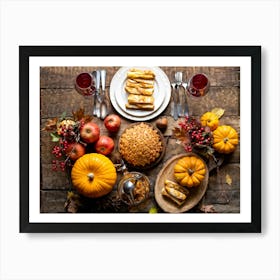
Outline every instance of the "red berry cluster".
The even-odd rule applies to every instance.
[[[70,143],[73,143],[73,140],[77,138],[68,137],[73,135],[73,133],[76,135],[74,131],[73,132],[73,127],[70,127],[66,128],[62,127],[61,130],[62,134],[60,135],[63,137],[59,139],[59,143],[53,147],[52,152],[52,153],[57,159],[52,161],[52,170],[56,171],[61,170],[61,171],[65,171],[66,165],[71,165],[71,163],[66,156],[67,156],[67,150],[69,147]]]
[[[67,125],[63,125],[60,129],[60,134],[64,139],[68,139],[71,140],[75,138],[76,134],[76,133],[73,126],[71,125],[65,126]]]
[[[66,153],[66,148],[68,144],[69,143],[65,140],[60,139],[60,143],[59,145],[55,145],[52,150],[52,154],[57,158],[57,160],[53,160],[52,163],[52,169],[53,171],[57,171],[59,170],[64,171],[65,169],[65,161],[64,157]],[[61,160],[58,160],[59,159]]]
[[[59,138],[59,140],[58,144],[53,147],[52,152],[52,153],[56,159],[52,161],[52,170],[56,171],[59,170],[64,171],[67,166],[71,166],[72,164],[71,160],[69,158],[69,154],[68,156],[67,151],[69,148],[70,144],[74,143],[78,143],[80,140],[80,130],[85,124],[86,123],[84,119],[80,119],[80,120],[75,122],[70,120],[69,121],[65,120],[62,120],[57,128],[56,132]]]
[[[54,154],[57,158],[63,156],[61,155],[65,154],[67,149],[68,149],[70,142],[67,140],[60,138],[59,140],[59,144],[53,147],[52,154]]]
[[[60,171],[65,171],[66,163],[67,162],[63,161],[53,160],[52,163],[52,170],[55,171],[62,170]]]
[[[200,122],[198,122],[195,118],[191,117],[186,117],[184,121],[180,122],[179,125],[184,132],[185,132],[188,139],[188,140],[184,145],[184,147],[187,152],[191,152],[195,148],[204,148],[212,145],[212,137],[211,133],[206,127],[202,127]]]

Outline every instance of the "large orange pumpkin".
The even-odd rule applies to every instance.
[[[213,147],[217,152],[227,154],[233,152],[238,144],[238,135],[235,129],[230,126],[226,125],[222,125],[224,126],[219,126],[213,133]]]
[[[111,192],[116,182],[117,176],[116,170],[114,165],[110,159],[105,156],[101,154],[93,153],[89,153],[91,154],[86,154],[78,159],[75,163],[72,169],[71,176],[73,185],[77,190],[81,194],[88,197],[95,198],[103,196]]]

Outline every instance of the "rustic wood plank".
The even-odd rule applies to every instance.
[[[198,98],[187,95],[188,104],[189,106],[189,115],[200,115],[207,111],[211,111],[215,107],[223,108],[225,111],[225,116],[240,115],[239,102],[239,98],[240,92],[239,88],[235,87],[212,87],[209,91],[204,97]]]
[[[199,212],[200,210],[201,204],[203,201],[203,205],[213,205],[216,212],[219,213],[240,213],[240,195],[239,191],[233,191],[227,192],[227,196],[230,200],[226,203],[217,203],[217,195],[215,192],[207,191],[204,199],[188,212]],[[41,198],[41,206],[40,213],[61,213],[65,212],[64,205],[67,198],[67,190],[43,190],[40,192]],[[156,207],[159,212],[163,212],[159,206],[158,206],[153,197],[153,195],[151,192],[151,196],[144,202],[136,207],[127,208],[125,212],[136,213],[148,213],[152,207]],[[81,200],[82,204],[80,207],[79,212],[93,213],[100,212],[96,210],[95,203],[102,203],[102,198],[98,199],[88,199],[82,197]],[[114,212],[109,210],[105,211],[112,213]],[[111,192],[115,194],[115,192]]]
[[[217,213],[240,213],[240,208],[239,201],[236,201],[237,204],[232,203],[226,204],[213,204],[213,207]]]
[[[109,86],[110,82],[112,78],[115,73],[120,67],[105,67],[96,66],[92,67],[40,67],[40,87],[43,88],[55,89],[62,88],[74,88],[75,83],[75,79],[77,75],[83,72],[91,72],[95,70],[105,69],[107,71],[106,86]]]
[[[239,164],[232,163],[230,164],[225,164],[220,167],[219,176],[218,178],[217,176],[217,172],[215,171],[211,172],[209,178],[209,183],[208,190],[211,191],[221,191],[219,190],[224,189],[227,191],[239,191],[240,189],[240,168]],[[230,176],[232,182],[230,186],[227,182],[227,176]]]
[[[221,213],[239,213],[240,211],[240,192],[238,191],[229,191],[223,194],[220,194],[216,192],[207,191],[205,197],[203,201],[204,205],[213,205],[216,212]]]
[[[63,190],[55,191],[51,190],[53,191],[40,191],[40,212],[43,213],[63,213],[65,212],[64,208],[64,204],[66,200],[67,196],[67,191],[61,191]]]
[[[232,87],[239,87],[240,85],[240,68],[238,67],[175,67],[175,69],[173,67],[165,69],[167,72],[170,80],[172,81],[174,78],[174,74],[178,71],[183,72],[183,80],[188,82],[191,77],[196,74],[200,73],[204,73],[209,78],[210,86],[210,87],[214,87],[218,86],[227,87],[227,86]]]
[[[70,183],[67,176],[66,172],[60,171],[61,170],[55,171],[52,170],[52,164],[48,164],[44,163],[45,164],[41,164],[41,175],[42,173],[41,180],[41,189],[51,189],[68,190],[70,187]]]
[[[95,70],[106,69],[107,73],[106,85],[109,86],[111,80],[116,72],[121,66],[109,67],[94,66],[92,67],[40,67],[40,88],[74,88],[75,79],[78,74],[82,72],[91,72]],[[205,73],[209,78],[211,86],[219,86],[240,87],[240,71],[239,67],[176,67],[171,67],[159,66],[166,74],[171,81],[175,80],[174,79],[174,75],[176,71],[183,71],[183,80],[188,81],[192,75],[199,73]]]

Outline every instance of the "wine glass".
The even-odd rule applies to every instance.
[[[188,83],[187,90],[190,95],[194,97],[201,97],[206,95],[209,89],[210,85],[209,79],[208,78],[205,74],[201,73],[199,73],[194,75],[193,75],[190,79]]]
[[[93,75],[91,73],[83,72],[84,73],[80,73],[76,78],[75,83],[75,87],[78,93],[79,93],[84,96],[91,96],[94,94],[95,90],[95,84]]]

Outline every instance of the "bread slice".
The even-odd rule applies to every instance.
[[[152,75],[155,76],[154,72],[151,70],[145,70],[134,68],[132,68],[128,71],[131,72],[142,74]]]
[[[148,80],[140,79],[141,81],[139,82],[134,79],[129,79],[126,81],[126,85],[127,87],[144,88],[154,88],[154,81],[152,80]],[[150,83],[148,82],[146,81],[150,81]]]
[[[146,88],[136,87],[132,87],[126,86],[125,89],[127,93],[139,95],[144,95],[149,96],[153,95],[154,91],[154,89],[152,88],[144,89]]]
[[[165,180],[163,189],[162,190],[162,195],[168,198],[174,202],[179,206],[180,206],[184,203],[188,196],[190,192],[186,189],[174,182],[169,180]]]
[[[139,95],[133,94],[129,94],[128,97],[128,103],[131,104],[137,104],[135,105],[142,104],[148,104],[153,105],[154,103],[154,97],[152,96]]]
[[[144,110],[148,111],[153,110],[154,110],[154,105],[152,104],[130,104],[128,103],[124,106],[126,106],[126,109]]]

